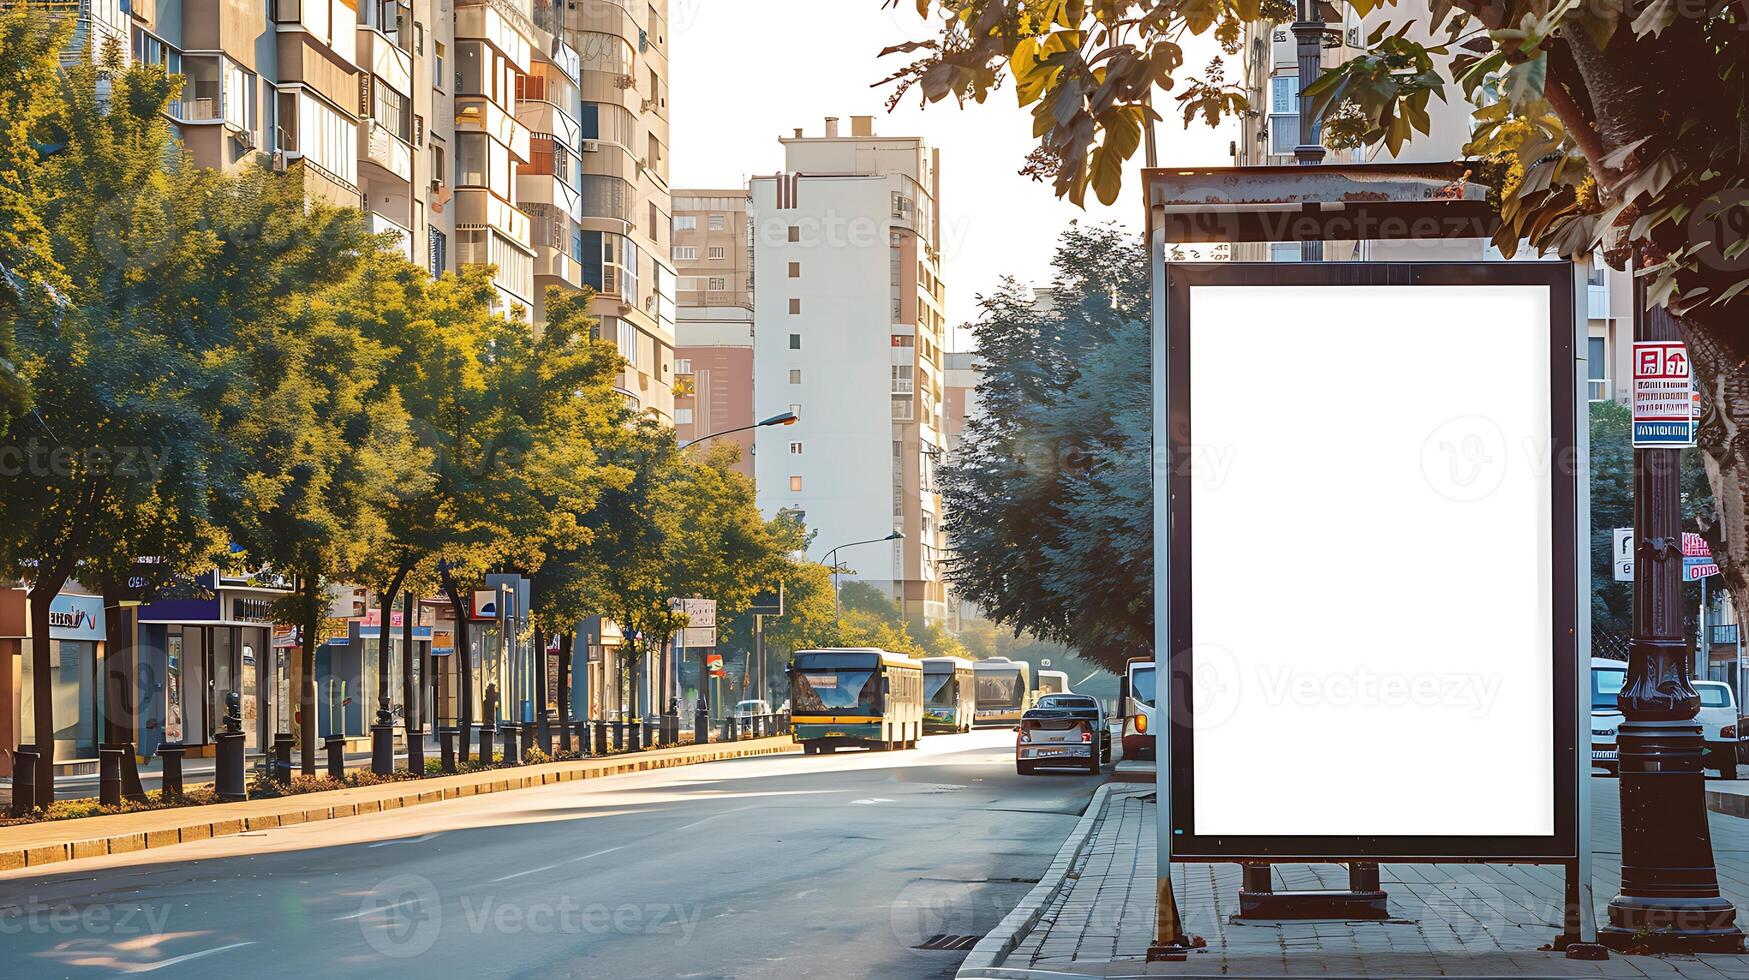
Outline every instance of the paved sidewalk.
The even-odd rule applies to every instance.
[[[1206,938],[1209,947],[1177,963],[1147,963],[1145,958],[1154,920],[1155,806],[1152,786],[1114,783],[1103,788],[1082,826],[1090,831],[1078,854],[1064,862],[1065,880],[1053,896],[1046,881],[1034,895],[1047,896],[1035,925],[1006,956],[993,956],[1000,944],[981,944],[960,973],[961,977],[1089,976],[1568,977],[1749,978],[1749,956],[1614,956],[1603,962],[1569,961],[1560,954],[1537,951],[1560,931],[1562,873],[1559,868],[1521,865],[1383,865],[1381,875],[1394,918],[1383,922],[1236,923],[1239,866],[1199,864],[1174,866],[1174,888],[1188,931]],[[1593,780],[1593,869],[1598,919],[1620,884],[1619,797],[1614,780]],[[1749,901],[1749,819],[1711,814],[1714,847],[1724,892],[1742,909]],[[1347,870],[1339,866],[1282,865],[1275,868],[1277,889],[1345,888]]]
[[[220,804],[169,808],[0,827],[0,871],[31,868],[68,860],[154,848],[264,828],[325,820],[567,781],[789,751],[796,749],[790,736],[784,735],[702,746],[682,746],[412,780],[402,780],[370,786]]]

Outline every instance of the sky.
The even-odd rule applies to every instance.
[[[671,186],[677,189],[739,187],[751,176],[778,172],[784,163],[779,137],[801,126],[810,137],[822,135],[825,116],[839,116],[845,133],[853,115],[874,115],[876,135],[922,136],[942,153],[943,274],[950,322],[960,326],[976,318],[976,295],[994,290],[1001,276],[1011,274],[1031,283],[1045,283],[1056,238],[1071,220],[1121,222],[1139,233],[1143,220],[1138,151],[1119,201],[1109,209],[1090,199],[1086,211],[1057,199],[1050,186],[1017,174],[1032,146],[1030,110],[1018,107],[1009,85],[981,105],[944,102],[921,108],[914,93],[890,114],[884,108],[891,89],[870,87],[905,63],[905,56],[876,57],[888,45],[933,36],[909,0],[883,10],[884,0],[670,0]],[[1159,147],[1163,166],[1227,166],[1229,132],[1197,124],[1185,131],[1169,97],[1162,99]],[[1216,50],[1210,41],[1206,51],[1190,48],[1186,64],[1203,65]],[[970,335],[959,330],[955,346],[966,349]]]

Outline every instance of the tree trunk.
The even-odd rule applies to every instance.
[[[54,801],[54,783],[55,727],[53,715],[52,652],[54,644],[50,636],[50,605],[70,576],[64,572],[58,573],[51,572],[49,577],[33,583],[29,595],[29,609],[32,639],[32,686],[34,705],[34,736],[39,754],[34,800],[39,808],[45,808]],[[47,567],[46,561],[37,567]]]
[[[547,644],[547,633],[538,627],[533,635],[536,649],[535,706],[534,720],[537,724],[546,718],[548,699],[547,668],[548,661]]]
[[[560,635],[559,664],[556,695],[560,724],[568,723],[571,717],[571,687],[570,676],[572,668],[572,654],[574,633],[567,631]]]
[[[1749,344],[1734,333],[1725,315],[1710,310],[1679,319],[1688,343],[1695,381],[1703,401],[1703,417],[1697,442],[1704,459],[1720,525],[1715,555],[1740,623],[1749,623],[1749,433],[1743,424],[1749,419]],[[1709,646],[1703,636],[1702,650]]]
[[[460,762],[468,761],[471,726],[473,718],[472,708],[471,645],[468,611],[462,600],[455,582],[446,567],[441,572],[441,584],[450,602],[455,619],[455,652],[453,656],[457,657],[459,689],[458,706],[458,724],[460,731],[458,750]]]
[[[414,632],[418,611],[417,590],[410,588],[403,591],[404,600],[403,647],[401,658],[403,672],[404,728],[408,742],[423,736],[420,687],[415,678]]]
[[[315,656],[316,638],[321,619],[320,606],[321,583],[317,576],[304,577],[304,593],[299,626],[300,632],[300,677],[298,697],[300,752],[300,766],[303,776],[315,776],[317,769],[316,743],[317,739]]]
[[[133,743],[137,716],[133,662],[136,630],[131,606],[123,606],[123,582],[106,581],[102,588],[105,611],[105,649],[103,677],[98,679],[103,686],[103,716],[101,720],[101,741],[106,744]]]
[[[395,572],[387,589],[379,598],[379,613],[380,619],[377,656],[378,670],[378,698],[379,718],[386,716],[392,718],[390,707],[392,701],[391,668],[392,631],[391,627],[393,606],[397,595],[408,571],[404,565]]]

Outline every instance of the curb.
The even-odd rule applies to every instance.
[[[987,978],[1024,976],[1032,971],[1001,969],[1001,963],[1035,928],[1049,904],[1062,893],[1068,881],[1068,874],[1091,838],[1095,825],[1104,813],[1114,784],[1107,782],[1097,787],[1087,808],[1039,882],[993,930],[980,940],[958,969],[955,978]]]
[[[787,735],[748,741],[747,746],[654,757],[634,758],[603,764],[589,758],[524,767],[528,772],[507,769],[402,781],[407,788],[398,793],[321,806],[321,799],[377,787],[358,787],[276,798],[286,808],[266,813],[242,813],[238,810],[259,808],[266,800],[187,807],[187,819],[184,823],[81,837],[83,821],[115,821],[121,817],[175,814],[176,808],[64,820],[0,829],[0,872],[32,868],[70,860],[140,851],[246,832],[381,812],[467,797],[594,778],[788,752],[795,746]],[[41,831],[45,826],[63,827],[72,840],[7,843],[8,831]],[[431,787],[437,780],[457,780],[446,785]]]

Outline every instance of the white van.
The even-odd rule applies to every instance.
[[[1739,715],[1732,688],[1724,682],[1695,680],[1693,685],[1700,697],[1700,707],[1695,721],[1701,724],[1705,743],[1703,767],[1718,770],[1722,779],[1735,779],[1738,759],[1738,739],[1737,734]]]

